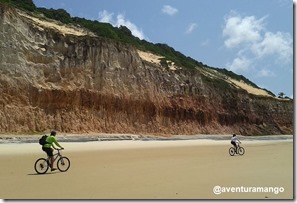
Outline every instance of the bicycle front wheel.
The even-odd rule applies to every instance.
[[[239,147],[238,152],[239,155],[243,155],[245,153],[245,149],[243,147]]]
[[[48,159],[42,158],[40,158],[35,162],[34,167],[35,171],[39,174],[45,174],[49,168],[49,164],[47,160]]]
[[[231,156],[234,156],[235,152],[235,148],[231,147],[230,146],[229,153]]]
[[[57,161],[57,165],[58,169],[62,172],[65,172],[69,169],[70,165],[70,160],[66,157],[62,157]]]

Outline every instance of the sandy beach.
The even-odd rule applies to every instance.
[[[60,142],[64,148],[63,155],[68,157],[71,161],[71,168],[66,172],[48,172],[44,175],[37,175],[34,169],[34,162],[40,157],[44,157],[45,153],[41,151],[41,147],[36,143],[9,143],[0,145],[0,160],[1,164],[0,177],[0,199],[7,199],[147,199],[293,199],[293,140],[272,140],[244,141],[242,145],[247,152],[242,156],[236,155],[232,157],[228,152],[230,145],[229,140],[215,140],[201,139],[199,140],[152,141],[129,140],[125,141],[85,142]]]

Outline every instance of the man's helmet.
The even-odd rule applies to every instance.
[[[56,131],[51,131],[51,134],[50,135],[56,136]]]

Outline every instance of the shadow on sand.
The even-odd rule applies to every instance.
[[[57,173],[61,173],[59,171],[56,171],[52,172],[48,172],[43,174],[33,173],[26,174],[32,176],[37,176],[42,175],[40,176],[45,175],[52,175]]]

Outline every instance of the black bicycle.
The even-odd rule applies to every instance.
[[[245,149],[238,144],[237,147],[237,151],[236,148],[234,146],[230,147],[229,152],[230,155],[233,156],[236,154],[243,155],[245,153]]]
[[[62,156],[61,149],[56,149],[58,153],[54,154],[54,163],[57,159],[57,168],[62,172],[66,172],[70,167],[70,161],[68,157]],[[34,165],[34,167],[35,171],[39,174],[44,174],[47,172],[50,167],[50,158],[48,157],[46,158],[41,158],[37,159]]]

